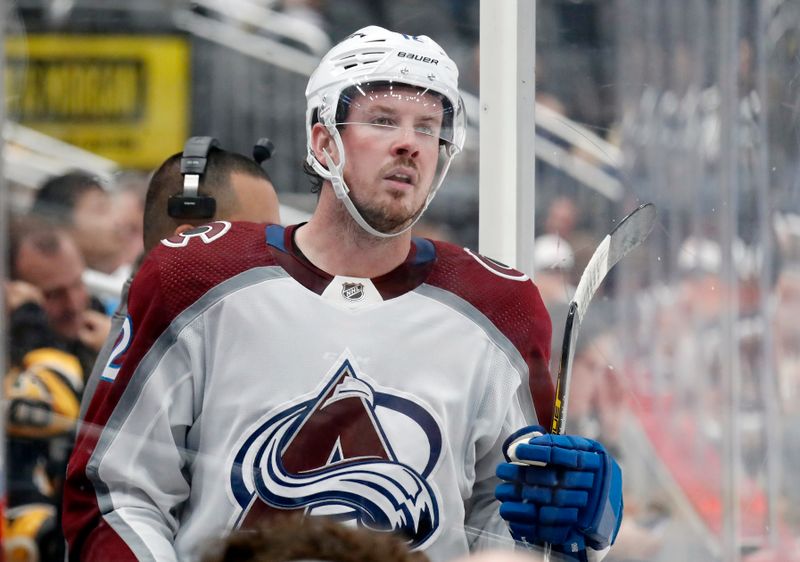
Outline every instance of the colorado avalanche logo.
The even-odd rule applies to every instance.
[[[439,424],[422,405],[411,399],[389,392],[380,392],[357,375],[350,360],[344,358],[338,362],[339,367],[313,398],[269,413],[252,431],[235,454],[230,481],[232,496],[242,509],[235,526],[247,528],[264,519],[289,510],[300,510],[308,515],[324,515],[379,531],[397,532],[407,537],[412,548],[422,547],[433,540],[441,528],[440,501],[437,490],[426,480],[437,467],[441,456],[442,436]],[[404,427],[403,434],[412,433],[415,445],[412,450],[427,452],[412,459],[398,459],[380,420],[390,420],[393,433],[398,436],[398,427]]]

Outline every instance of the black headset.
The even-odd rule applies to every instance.
[[[219,142],[214,137],[190,137],[185,144],[181,160],[181,173],[184,178],[182,194],[171,196],[168,200],[168,215],[174,218],[193,219],[212,218],[216,210],[216,200],[212,197],[198,194],[200,178],[205,172],[209,150],[213,147],[221,148]]]
[[[205,172],[209,153],[212,147],[221,148],[219,141],[213,137],[203,136],[191,137],[186,141],[181,159],[181,173],[184,177],[183,190],[182,194],[169,197],[168,202],[168,215],[173,218],[186,219],[205,219],[214,217],[216,210],[216,201],[214,197],[198,193],[201,177]],[[253,159],[260,165],[271,157],[275,148],[271,140],[265,137],[258,139],[253,148]]]

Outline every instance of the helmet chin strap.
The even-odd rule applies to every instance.
[[[353,203],[349,195],[349,189],[344,181],[343,172],[346,159],[343,145],[338,130],[333,126],[327,126],[329,131],[337,147],[338,152],[341,156],[338,166],[326,148],[322,149],[328,168],[326,169],[313,154],[309,153],[312,159],[311,165],[318,174],[331,182],[335,195],[343,204],[354,221],[366,232],[376,237],[386,239],[395,237],[409,231],[417,222],[427,208],[437,189],[438,184],[427,197],[423,208],[408,226],[397,232],[387,233],[379,231],[370,225],[363,217]],[[450,158],[448,158],[447,164],[443,172],[443,176],[449,166]]]

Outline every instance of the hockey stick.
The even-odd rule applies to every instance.
[[[656,210],[652,203],[647,203],[640,206],[625,217],[602,241],[590,259],[580,279],[573,299],[569,306],[562,344],[561,360],[557,380],[553,418],[551,426],[551,434],[563,434],[565,430],[569,390],[574,352],[574,345],[577,340],[579,330],[587,309],[597,289],[610,270],[625,256],[632,250],[640,245],[650,234],[655,224]]]
[[[625,217],[602,241],[591,257],[580,279],[573,299],[569,305],[562,344],[561,360],[557,380],[553,417],[551,425],[551,434],[564,434],[567,413],[568,397],[574,353],[574,345],[577,340],[579,329],[588,307],[599,286],[611,269],[632,250],[637,247],[649,236],[655,224],[656,210],[652,203],[646,203],[637,208]],[[548,542],[544,544],[543,556],[544,562],[550,562],[551,546]]]

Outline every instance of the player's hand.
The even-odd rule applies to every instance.
[[[508,462],[498,465],[497,475],[503,482],[496,488],[496,497],[501,503],[500,514],[507,522],[514,540],[540,545],[546,542],[552,544],[553,550],[576,560],[587,560],[587,547],[595,551],[604,551],[614,542],[622,519],[623,506],[621,472],[617,463],[597,441],[575,436],[546,434],[542,426],[529,426],[516,432],[505,441],[503,449]]]
[[[18,281],[6,281],[4,285],[5,291],[5,297],[6,309],[8,313],[12,313],[23,304],[30,302],[34,303],[40,306],[44,305],[44,296],[39,288],[27,282]]]
[[[96,352],[99,352],[108,336],[111,328],[111,318],[102,313],[92,310],[87,310],[82,313],[81,326],[78,332],[78,338],[84,345]]]

